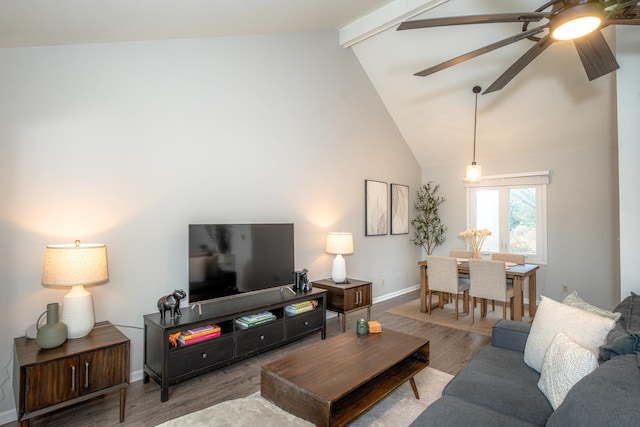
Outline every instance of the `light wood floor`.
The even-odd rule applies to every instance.
[[[202,409],[223,401],[247,396],[260,390],[260,366],[264,363],[279,357],[287,352],[303,348],[320,340],[319,333],[284,347],[259,355],[170,387],[168,402],[161,403],[159,387],[152,379],[147,385],[140,381],[133,382],[127,392],[126,415],[124,424],[119,424],[118,393],[105,396],[31,420],[31,426],[153,426],[173,418]],[[371,319],[381,321],[383,331],[387,328],[430,339],[430,367],[455,375],[482,347],[490,343],[490,337],[393,315],[385,312],[388,308],[408,302],[418,297],[417,291],[373,305]],[[334,317],[327,320],[327,338],[341,334],[341,319]],[[364,310],[347,315],[347,333],[355,333],[356,320],[366,314]],[[3,426],[17,427],[17,421]]]

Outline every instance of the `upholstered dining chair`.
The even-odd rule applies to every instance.
[[[513,305],[514,301],[513,286],[507,284],[506,277],[505,261],[483,260],[476,260],[472,259],[469,261],[470,279],[470,285],[469,294],[472,298],[471,323],[474,324],[474,310],[476,299],[478,298],[482,299],[481,306],[481,317],[486,316],[486,300],[491,300],[498,301],[503,303],[503,319],[506,319],[506,303],[510,302],[511,314],[513,316]]]
[[[454,257],[436,256],[427,256],[428,291],[427,306],[427,313],[431,316],[432,296],[432,292],[437,292],[446,293],[454,295],[455,311],[454,319],[458,320],[459,295],[463,293],[463,299],[464,313],[468,313],[469,301],[468,297],[469,285],[469,280],[459,279],[458,272],[457,262]],[[440,293],[439,302],[440,308],[443,308],[443,295]]]
[[[510,262],[521,265],[525,265],[525,256],[520,254],[506,253],[492,253],[492,260],[496,260],[501,261]],[[512,285],[514,280],[507,278],[507,284]],[[524,302],[523,298],[519,298],[522,302],[522,307],[521,308],[524,313]],[[491,306],[495,309],[493,305]]]
[[[506,253],[493,253],[492,256],[492,260],[496,260],[500,261],[511,262],[518,264],[525,264],[525,256],[520,254]]]
[[[465,259],[469,259],[473,256],[471,251],[463,250],[451,250],[450,253],[450,257]],[[469,279],[469,275],[465,273],[463,273],[459,275],[459,277],[464,278],[468,280]]]
[[[461,250],[451,250],[450,253],[450,257],[458,258],[469,259],[473,256],[471,251]]]

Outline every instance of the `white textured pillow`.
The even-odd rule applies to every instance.
[[[617,312],[612,312],[598,307],[590,304],[585,301],[578,295],[576,291],[573,292],[565,297],[562,303],[588,311],[601,316],[610,318],[616,321],[621,317],[621,313]]]
[[[526,364],[540,373],[544,356],[554,337],[561,332],[565,334],[581,346],[596,352],[599,346],[604,345],[607,334],[615,326],[615,321],[611,319],[594,314],[584,310],[560,303],[549,298],[541,296],[541,302],[534,318],[529,335],[526,342],[524,354],[524,360]]]
[[[538,383],[538,387],[545,395],[551,404],[554,410],[563,402],[567,394],[574,385],[584,377],[595,370],[598,366],[597,361],[597,355],[593,352],[586,349],[577,344],[563,333],[558,333],[552,341],[545,354],[540,377]]]

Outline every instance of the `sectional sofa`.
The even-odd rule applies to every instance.
[[[640,296],[633,294],[611,312],[596,313],[543,298],[532,325],[501,319],[493,328],[491,345],[484,348],[453,378],[443,391],[443,396],[431,405],[413,422],[411,426],[598,426],[640,426],[640,306]],[[603,321],[592,316],[602,316]]]

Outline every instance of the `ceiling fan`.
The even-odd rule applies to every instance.
[[[640,0],[550,0],[533,12],[513,13],[501,13],[404,21],[396,30],[403,30],[457,25],[497,23],[522,23],[522,32],[415,73],[416,76],[426,76],[518,41],[528,39],[537,42],[488,87],[482,94],[494,92],[504,88],[514,77],[554,42],[572,39],[590,81],[616,70],[619,66],[614,55],[599,29],[612,25],[640,25]],[[529,28],[530,24],[546,20],[544,24]]]

